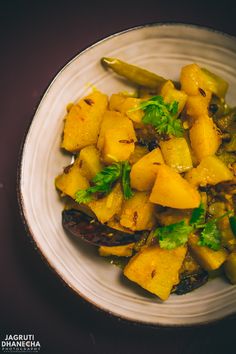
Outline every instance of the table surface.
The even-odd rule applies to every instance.
[[[33,247],[26,233],[19,214],[16,196],[16,173],[19,150],[26,130],[31,120],[35,109],[45,89],[54,76],[65,63],[80,51],[103,37],[136,25],[155,22],[174,22],[191,23],[210,27],[236,36],[235,6],[233,1],[183,1],[145,1],[141,3],[132,1],[107,2],[79,1],[4,1],[0,0],[0,36],[1,40],[0,71],[1,96],[0,115],[0,160],[1,164],[0,175],[0,268],[1,279],[0,302],[0,341],[8,334],[34,334],[41,345],[41,353],[92,353],[123,353],[200,354],[235,353],[236,318],[229,318],[210,325],[194,328],[181,328],[169,329],[138,326],[108,316],[102,312],[97,311],[88,304],[70,292],[45,264]]]

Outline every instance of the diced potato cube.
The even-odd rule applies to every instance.
[[[224,98],[228,88],[228,83],[223,79],[215,74],[204,68],[200,68],[197,64],[193,63],[182,68],[180,80],[181,84],[181,88],[189,95],[198,95],[199,89],[203,89],[206,93],[206,89],[210,92],[215,94],[216,96]]]
[[[140,123],[144,114],[142,110],[131,110],[139,107],[142,101],[140,98],[130,97],[120,94],[113,94],[110,99],[110,101],[109,106],[110,110],[114,110],[124,114],[128,117],[133,121],[137,123]]]
[[[80,169],[81,174],[85,177],[90,181],[91,181],[94,176],[99,172],[102,170],[103,166],[100,160],[100,154],[96,147],[93,145],[91,145],[84,148],[80,151],[78,162],[78,165]]]
[[[133,122],[137,123],[141,123],[143,118],[144,114],[143,110],[140,109],[136,110],[132,110],[133,108],[137,108],[141,105],[139,104],[143,101],[139,98],[136,98],[128,97],[125,102],[124,101],[123,108],[125,113]]]
[[[151,190],[155,181],[159,165],[164,163],[164,161],[161,152],[159,148],[156,148],[144,156],[140,159],[132,166],[130,175],[131,187],[136,189],[140,191],[146,191]]]
[[[123,199],[123,195],[120,183],[117,183],[111,192],[106,196],[97,200],[93,200],[91,201],[87,204],[94,213],[99,221],[102,223],[104,223],[111,219],[114,215],[119,214],[121,210]]]
[[[128,200],[124,201],[120,218],[120,223],[121,225],[134,231],[143,230],[148,230],[152,228],[155,222],[154,217],[154,204],[149,202],[149,194],[145,192],[136,192],[133,197]]]
[[[211,97],[211,95],[208,90],[205,97],[200,94],[198,95],[192,96],[188,96],[188,98],[186,104],[186,109],[187,115],[188,115],[193,118],[196,118],[200,116],[204,116],[208,115],[208,108]]]
[[[133,252],[133,250],[135,243],[130,243],[130,244],[118,246],[110,246],[112,247],[106,246],[100,246],[99,248],[99,252],[100,256],[104,256],[105,257],[110,256],[127,257],[131,257]]]
[[[185,138],[179,137],[181,138],[173,137],[170,139],[165,141],[161,141],[160,144],[162,154],[166,164],[174,169],[178,172],[180,173],[185,172],[192,168],[192,160],[190,151],[189,147]]]
[[[124,269],[124,275],[133,282],[135,282],[145,289],[159,297],[163,300],[167,300],[174,285],[179,284],[179,271],[183,262],[186,252],[186,247],[181,247],[171,250],[161,249],[158,245],[144,248],[131,259]]]
[[[206,82],[202,74],[201,68],[195,63],[182,67],[180,78],[181,88],[186,94],[190,96],[199,95],[200,91],[199,90],[210,91],[207,86]]]
[[[102,151],[102,157],[104,162],[108,164],[115,162],[128,160],[130,156],[134,151],[134,139],[130,133],[124,128],[109,128],[104,134],[104,143]]]
[[[105,133],[109,130],[112,129],[122,129],[126,130],[128,137],[129,141],[131,138],[135,142],[137,141],[133,125],[129,118],[118,112],[112,111],[106,111],[103,117],[99,134],[98,143],[97,141],[97,146],[100,151],[102,151],[104,144]]]
[[[182,209],[195,208],[199,206],[200,202],[200,195],[196,189],[192,186],[180,175],[173,169],[166,165],[160,165],[158,171],[156,179],[150,197],[150,202],[173,208]]]
[[[191,234],[189,237],[188,241],[192,252],[196,259],[199,263],[205,270],[210,271],[218,269],[225,261],[227,258],[228,254],[226,250],[222,248],[220,250],[216,251],[204,246],[199,246],[198,244],[199,238],[196,234]]]
[[[75,105],[71,107],[65,119],[64,133],[62,142],[61,147],[71,152],[77,152],[82,148],[86,146],[96,144],[98,138],[99,130],[102,118],[107,106],[108,102],[107,96],[98,91],[94,91],[89,95],[82,99]]]
[[[208,156],[203,158],[199,165],[195,168],[186,173],[185,177],[188,181],[188,182],[194,186],[206,186],[207,184],[214,185],[224,181],[228,181],[233,179],[233,174],[228,168],[220,159],[213,155],[214,156]]]
[[[177,101],[178,103],[178,114],[181,113],[186,103],[187,99],[187,94],[183,91],[176,89],[171,81],[167,81],[163,86],[161,90],[161,96],[163,96],[165,102],[168,103],[172,103],[173,101]]]
[[[228,257],[224,265],[224,270],[227,277],[230,281],[232,284],[236,284],[236,252],[232,252]]]
[[[80,170],[76,162],[74,164],[65,168],[64,173],[56,177],[55,181],[55,185],[57,189],[58,189],[63,193],[73,198],[74,200],[75,196],[75,193],[79,190],[84,190],[88,188],[89,187],[89,183],[87,179],[80,173]]]
[[[212,119],[206,115],[207,116],[202,116],[195,120],[193,125],[190,130],[190,138],[191,144],[193,151],[199,162],[205,157],[210,155],[214,155],[218,149],[221,143],[221,138],[219,133]]]
[[[123,113],[122,108],[122,106],[125,101],[127,97],[121,93],[117,93],[119,94],[112,94],[109,101],[109,110],[113,111],[117,111]]]

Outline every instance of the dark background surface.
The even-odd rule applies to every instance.
[[[113,1],[106,2],[80,1],[10,1],[0,1],[0,154],[0,341],[7,334],[34,334],[36,339],[40,341],[42,353],[129,354],[134,353],[185,354],[236,353],[236,319],[229,318],[207,326],[192,328],[167,329],[138,326],[118,320],[96,310],[70,292],[52,272],[42,260],[27,236],[19,214],[16,196],[16,173],[19,150],[25,132],[31,120],[35,109],[44,91],[54,76],[67,61],[87,46],[106,36],[133,26],[153,22],[180,22],[198,24],[236,35],[235,5],[233,1],[155,1],[131,2]]]

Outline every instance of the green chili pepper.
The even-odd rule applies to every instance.
[[[101,60],[102,64],[107,67],[111,68],[113,71],[129,80],[130,81],[138,85],[155,89],[160,90],[163,85],[167,80],[164,78],[137,66],[129,64],[120,60],[116,58],[112,58],[104,57]]]

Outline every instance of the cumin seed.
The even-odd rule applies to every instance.
[[[134,142],[134,139],[126,140],[128,139],[122,139],[124,140],[119,140],[119,144],[120,143],[130,144]]]
[[[135,210],[133,217],[134,225],[138,224],[137,223],[138,216],[138,212],[136,211]]]
[[[67,166],[66,166],[63,171],[64,171],[65,174],[68,174],[72,166],[72,164]]]
[[[156,274],[156,270],[154,269],[151,273],[151,278],[153,278]]]
[[[95,102],[91,99],[89,98],[85,98],[87,99],[84,99],[84,103],[85,101],[88,105],[92,106],[94,103]]]
[[[199,87],[198,89],[200,93],[203,97],[206,97],[206,93],[203,89]]]

